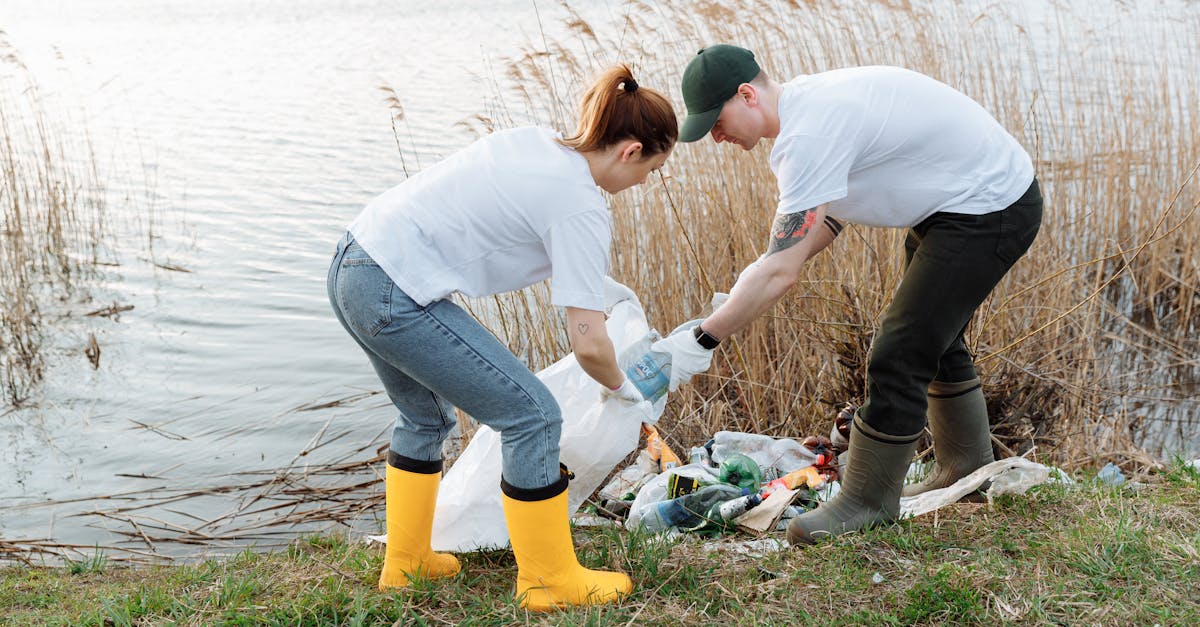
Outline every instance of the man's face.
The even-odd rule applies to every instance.
[[[746,151],[754,148],[763,136],[763,121],[760,107],[758,107],[757,91],[750,84],[743,84],[738,93],[725,104],[710,134],[717,143],[726,142],[736,144]]]

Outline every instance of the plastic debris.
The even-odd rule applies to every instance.
[[[996,497],[1003,495],[1018,495],[1023,494],[1036,485],[1047,483],[1049,479],[1049,473],[1047,468],[1014,468],[999,474],[992,478],[990,487],[985,491],[989,504]]]
[[[619,527],[621,523],[613,519],[589,514],[578,514],[570,518],[572,526],[579,527]]]
[[[638,528],[642,516],[649,511],[650,507],[668,498],[668,485],[672,475],[679,475],[697,479],[706,484],[721,483],[715,469],[702,464],[687,464],[654,476],[641,487],[630,507],[629,516],[626,522],[626,528],[632,531]]]
[[[786,510],[791,508],[790,504],[801,491],[797,490],[775,490],[761,503],[735,520],[738,527],[754,532],[761,533],[774,528]],[[799,513],[798,509],[793,516]]]
[[[790,547],[785,540],[773,538],[763,538],[759,539],[736,542],[726,541],[710,541],[702,545],[702,549],[705,553],[720,552],[728,552],[751,557],[763,557]]]
[[[817,435],[798,441],[738,432],[721,431],[703,446],[691,447],[689,458],[696,462],[668,469],[658,475],[650,475],[635,495],[625,494],[626,504],[632,495],[625,526],[630,530],[640,529],[669,533],[727,533],[736,530],[757,534],[785,530],[789,520],[840,493],[839,468],[831,440]],[[1072,479],[1060,470],[1015,456],[989,464],[948,487],[901,499],[901,518],[922,515],[954,502],[988,484],[988,499],[1004,494],[1022,494],[1037,485],[1053,482],[1071,484]],[[929,464],[914,463],[909,472],[916,477],[928,472]],[[647,476],[632,468],[622,471],[627,486],[632,477]],[[648,465],[649,448],[639,456],[639,464]],[[707,499],[701,504],[696,495],[707,490]],[[720,466],[710,466],[709,459]]]
[[[660,471],[664,471],[682,465],[681,461],[677,454],[668,446],[654,426],[643,423],[642,428],[642,433],[646,436],[647,440],[646,451],[648,452],[650,459],[659,464]]]
[[[1013,469],[1040,470],[1037,474],[1026,474],[1027,479],[1023,484],[1026,490],[1033,485],[1048,482],[1050,474],[1050,467],[1019,457],[1011,457],[987,464],[948,487],[928,491],[919,495],[900,498],[900,514],[901,518],[923,515],[955,502],[978,489],[987,481],[994,481],[1000,475]],[[1010,485],[1021,482],[1001,478],[1001,483]]]
[[[1127,480],[1121,469],[1111,462],[1109,462],[1101,469],[1096,478],[1097,481],[1111,486],[1117,487],[1123,485]]]
[[[734,453],[721,462],[719,478],[723,482],[753,491],[758,491],[762,478],[762,470],[754,459],[739,453]]]
[[[817,454],[792,438],[777,439],[764,435],[740,432],[720,431],[713,436],[712,455],[713,463],[720,464],[734,454],[741,454],[750,457],[762,468],[771,467],[784,474],[817,463]]]

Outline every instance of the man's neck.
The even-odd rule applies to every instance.
[[[772,139],[777,138],[780,132],[779,104],[779,100],[782,94],[782,85],[772,79],[765,89],[760,90],[760,100],[764,109],[765,127],[763,137]]]

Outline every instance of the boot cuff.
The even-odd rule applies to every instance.
[[[952,398],[965,395],[981,388],[981,382],[979,378],[974,378],[966,381],[950,383],[939,381],[934,381],[930,383],[927,394],[929,398],[937,398],[939,399]]]
[[[389,450],[387,461],[388,465],[394,468],[408,472],[418,474],[437,474],[442,472],[443,468],[443,460],[441,459],[430,461],[422,460],[418,460],[406,457]]]
[[[878,442],[887,444],[900,445],[912,443],[919,439],[923,432],[919,431],[914,434],[898,436],[883,433],[872,428],[864,422],[856,415],[854,421],[854,429],[862,436]]]
[[[531,489],[522,488],[509,484],[502,476],[501,487],[503,494],[514,500],[530,502],[547,500],[555,497],[566,491],[570,479],[575,476],[568,470],[566,466],[560,463],[560,476],[558,480],[544,487]]]

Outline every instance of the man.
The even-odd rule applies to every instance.
[[[674,334],[655,346],[672,354],[672,386],[708,369],[714,347],[767,311],[793,287],[804,262],[831,243],[846,222],[874,226],[908,228],[904,274],[872,345],[867,370],[867,397],[853,423],[841,493],[826,504],[791,521],[787,535],[792,544],[805,544],[896,519],[904,477],[927,418],[933,436],[936,466],[929,479],[904,491],[906,495],[947,486],[993,459],[987,411],[973,359],[964,345],[963,331],[977,308],[1032,242],[1041,226],[1042,200],[1030,157],[1013,137],[977,103],[948,86],[921,74],[894,67],[847,68],[798,77],[782,85],[763,73],[749,50],[725,44],[701,49],[684,70],[682,89],[688,113],[679,137],[686,143],[706,136],[751,150],[764,138],[775,138],[769,161],[778,183],[779,201],[766,252],[739,275],[727,302],[690,332]]]

